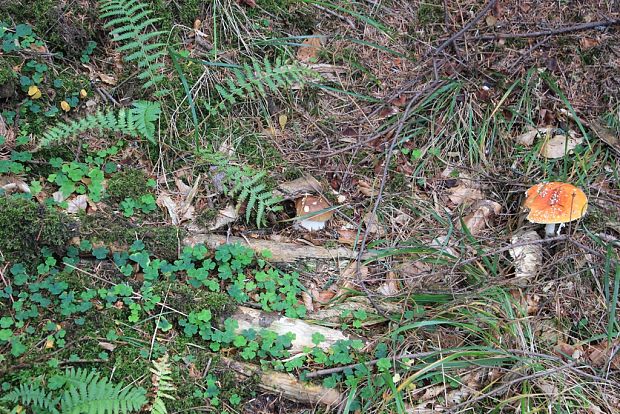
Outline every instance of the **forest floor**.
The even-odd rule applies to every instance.
[[[620,413],[620,4],[615,0],[566,1],[316,0],[67,0],[0,1],[0,412],[78,412],[109,412],[324,413]],[[546,237],[544,225],[530,223],[523,205],[527,188],[542,182],[565,182],[581,188],[588,197],[587,213]],[[323,229],[307,230],[312,200],[328,218]]]

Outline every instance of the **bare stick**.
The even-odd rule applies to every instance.
[[[530,38],[544,36],[549,36],[562,34],[572,32],[587,30],[600,27],[606,27],[620,25],[620,19],[612,19],[614,20],[609,20],[578,24],[576,25],[567,27],[534,32],[516,33],[512,34],[508,33],[500,33],[493,35],[487,35],[477,36],[472,39],[478,40],[492,40],[518,38]]]
[[[444,49],[466,33],[473,26],[484,17],[495,4],[498,0],[490,0],[481,11],[460,30],[453,35],[438,47],[433,50],[430,54],[436,54],[440,53]]]

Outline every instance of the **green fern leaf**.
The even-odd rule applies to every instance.
[[[152,31],[148,29],[161,19],[150,17],[151,11],[146,5],[136,0],[103,0],[100,5],[100,18],[112,18],[104,26],[104,28],[113,28],[110,33],[113,42],[118,43],[117,51],[121,53],[129,52],[122,58],[127,62],[134,62],[141,71],[138,75],[139,80],[150,79],[142,85],[146,89],[161,83],[166,77],[157,73],[165,67],[161,62],[166,54],[165,43],[157,42],[157,39],[165,32],[156,30]]]

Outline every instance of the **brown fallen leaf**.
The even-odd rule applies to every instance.
[[[218,211],[218,215],[217,215],[213,224],[209,228],[210,231],[216,230],[227,225],[236,221],[239,217],[239,213],[233,204],[229,204],[223,209]]]
[[[337,230],[338,236],[338,242],[344,244],[351,245],[349,246],[354,246],[357,238],[357,230],[342,228]]]
[[[604,368],[609,364],[612,369],[620,370],[620,352],[615,352],[618,346],[620,346],[620,340],[616,340],[609,343],[606,340],[598,344],[589,346],[587,349],[587,357],[593,365],[598,368]]]
[[[318,292],[317,293],[317,294],[313,296],[314,301],[318,303],[323,305],[329,303],[336,294],[337,293],[329,290],[323,290]]]
[[[386,281],[378,287],[377,292],[385,296],[393,296],[398,294],[400,290],[399,289],[399,284],[395,272],[391,271],[387,273]]]
[[[357,183],[359,191],[364,195],[368,197],[373,197],[377,195],[378,194],[378,190],[374,188],[374,186],[364,180],[358,180]]]
[[[256,7],[256,3],[255,0],[238,0],[238,3],[242,5],[245,5],[251,8],[255,8]]]
[[[109,85],[116,85],[117,81],[118,80],[114,77],[113,76],[102,73],[98,73],[98,76],[101,81]]]
[[[297,52],[296,56],[299,61],[304,63],[315,62],[317,59],[318,53],[321,47],[322,41],[322,37],[315,34],[313,36],[308,38],[303,41]]]
[[[581,48],[586,50],[598,46],[600,42],[596,39],[595,39],[588,37],[581,37],[579,41]]]
[[[13,144],[15,137],[15,133],[12,127],[10,129],[3,117],[0,114],[0,136],[5,138],[5,140],[2,146],[11,147],[9,146]]]
[[[313,300],[310,294],[303,290],[301,294],[304,305],[308,312],[312,313],[313,312],[314,312]]]
[[[180,223],[179,217],[177,213],[178,207],[176,203],[172,199],[168,193],[162,191],[157,198],[156,203],[161,209],[165,209],[170,217],[171,221],[171,224],[175,225],[179,225]]]
[[[478,234],[486,228],[491,226],[493,220],[501,211],[501,205],[495,201],[487,200],[483,200],[474,204],[471,213],[466,216],[463,220],[464,225],[467,227],[472,235]]]
[[[608,145],[620,155],[620,139],[614,132],[597,121],[592,121],[594,122],[590,122],[590,127],[599,138]]]
[[[542,127],[540,128],[535,128],[528,131],[516,137],[515,136],[515,140],[518,144],[523,145],[528,147],[532,145],[537,137],[544,137],[552,133],[556,129],[553,127]]]
[[[385,235],[386,231],[380,223],[376,214],[369,212],[363,217],[363,221],[369,233],[381,237]]]
[[[297,179],[279,184],[278,187],[279,195],[286,199],[290,199],[297,198],[303,194],[314,193],[322,193],[323,189],[321,183],[313,177],[309,175],[306,175]]]
[[[475,201],[484,199],[484,195],[480,189],[470,187],[465,183],[460,183],[458,186],[448,189],[448,197],[453,204],[458,205],[464,204],[468,204]]]
[[[486,16],[485,21],[488,27],[494,27],[497,25],[498,21],[498,19],[494,16],[491,14],[490,14]]]
[[[571,154],[576,147],[583,142],[583,138],[577,138],[574,132],[569,132],[568,136],[566,135],[556,135],[544,143],[540,152],[543,157],[550,159],[554,159],[561,158],[568,154]]]

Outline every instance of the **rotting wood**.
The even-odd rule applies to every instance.
[[[239,362],[229,358],[222,357],[218,364],[221,367],[233,371],[239,377],[248,378],[252,376],[257,376],[259,381],[258,386],[264,390],[282,395],[286,399],[313,405],[320,404],[330,406],[334,406],[338,404],[343,400],[342,396],[337,390],[325,388],[321,386],[302,382],[290,374],[273,371],[261,370],[259,366],[252,364]]]
[[[284,335],[290,332],[295,334],[295,338],[292,342],[292,347],[287,350],[293,354],[303,352],[305,347],[314,347],[315,345],[312,340],[313,334],[318,333],[322,334],[325,339],[317,346],[326,350],[340,340],[359,339],[344,334],[339,330],[309,323],[302,320],[285,317],[277,314],[262,311],[242,306],[239,306],[231,318],[237,320],[238,324],[237,333],[251,329],[258,331],[263,330],[273,331],[279,335]]]
[[[294,262],[300,259],[309,258],[315,259],[336,260],[343,259],[348,260],[356,258],[358,253],[352,250],[341,247],[333,249],[329,249],[318,246],[313,246],[284,242],[277,242],[268,240],[254,239],[246,239],[239,237],[232,236],[228,237],[228,244],[237,243],[249,247],[256,252],[261,252],[267,250],[271,252],[271,257],[269,261],[287,263]],[[203,233],[192,233],[183,240],[183,245],[193,246],[199,244],[203,244],[210,249],[214,249],[219,246],[227,243],[227,237],[219,235]],[[362,259],[370,258],[370,254],[363,254]]]

